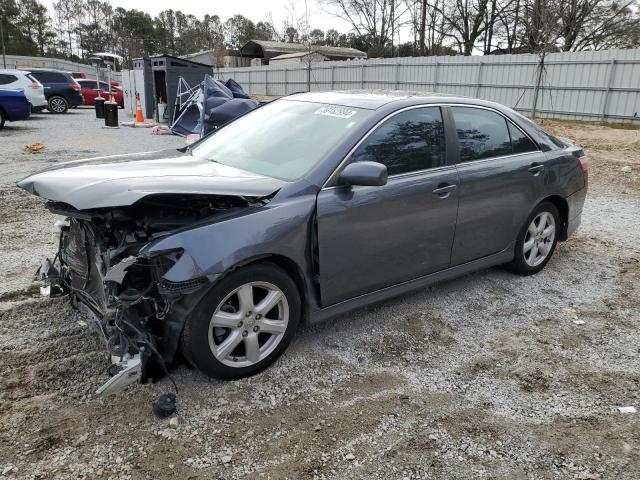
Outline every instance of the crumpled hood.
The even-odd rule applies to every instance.
[[[252,197],[263,197],[274,193],[284,185],[284,181],[197,158],[175,149],[137,154],[130,154],[61,163],[36,173],[19,182],[18,186],[31,193],[50,200],[64,202],[80,210],[94,208],[128,206],[147,196],[157,194],[199,194],[234,195]]]

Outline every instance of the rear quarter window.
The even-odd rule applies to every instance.
[[[17,81],[17,77],[13,75],[9,74],[0,74],[0,85],[7,85],[13,83]]]
[[[536,151],[539,149],[528,136],[524,133],[516,126],[511,122],[509,121],[507,122],[511,139],[514,154],[524,153]]]

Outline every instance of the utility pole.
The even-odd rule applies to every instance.
[[[1,18],[0,16],[0,42],[2,51],[3,63],[3,68],[5,69],[7,68],[6,59],[6,51],[4,38],[4,34],[3,25],[5,17],[3,14]]]

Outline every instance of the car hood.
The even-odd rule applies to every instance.
[[[121,155],[68,162],[59,164],[36,173],[19,182],[18,186],[31,193],[50,200],[64,202],[80,210],[131,205],[146,196],[157,194],[192,194],[233,195],[251,197],[263,197],[273,194],[284,185],[284,181],[197,158],[177,150],[164,150],[155,152]]]

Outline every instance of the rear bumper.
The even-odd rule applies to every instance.
[[[83,100],[84,100],[81,94],[77,94],[79,95],[74,95],[69,97],[68,102],[69,100],[69,106],[73,107],[77,107],[83,104]]]
[[[6,119],[11,122],[16,121],[28,120],[31,114],[31,108],[29,104],[26,108],[17,109],[14,111],[10,111],[6,112]]]
[[[587,187],[585,182],[585,187],[566,198],[568,206],[568,214],[567,237],[572,235],[577,230],[581,223],[581,217],[587,193]]]
[[[29,94],[28,99],[31,104],[32,108],[42,108],[47,107],[48,103],[46,98],[44,92],[33,91]]]

